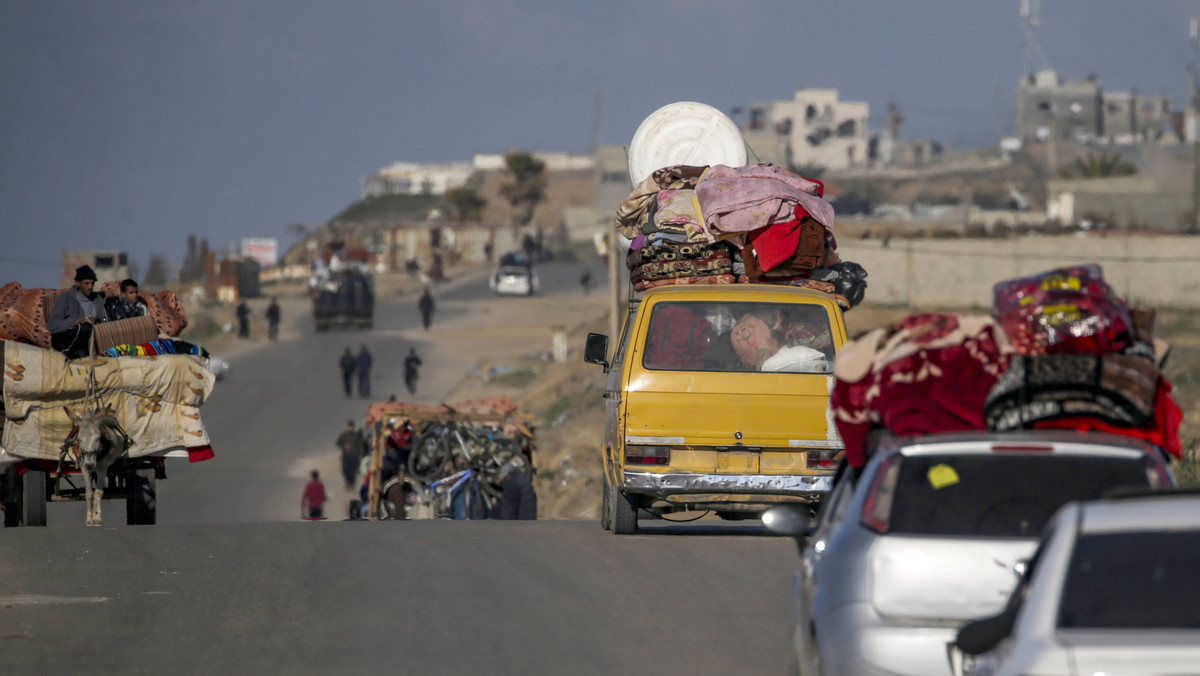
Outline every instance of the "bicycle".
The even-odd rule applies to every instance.
[[[479,472],[483,490],[493,497],[499,497],[502,491],[499,473],[505,463],[513,463],[517,470],[531,478],[532,469],[517,443],[492,431],[481,433],[468,424],[453,419],[436,423],[422,434],[413,445],[409,458],[408,467],[410,475],[420,481],[428,483],[441,476],[452,457],[457,456]],[[458,413],[451,407],[447,406],[452,415]]]
[[[476,471],[469,467],[455,473],[431,482],[425,490],[425,497],[432,504],[435,518],[455,518],[454,509],[455,496],[461,491],[463,498],[463,517],[469,519],[485,519],[490,517],[495,505],[497,498],[486,493],[481,487],[487,484],[480,480]]]

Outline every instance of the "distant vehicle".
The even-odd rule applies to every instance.
[[[208,361],[208,368],[213,373],[217,380],[221,380],[228,376],[230,365],[228,361],[220,357],[211,354]]]
[[[811,531],[807,513],[779,506],[763,516],[769,531],[794,536],[802,548],[794,601],[793,657],[799,674],[832,676],[888,673],[927,676],[952,673],[949,648],[963,623],[999,612],[1034,550],[1045,523],[1065,502],[1098,498],[1112,488],[1166,489],[1175,485],[1161,450],[1140,440],[1103,434],[1068,432],[981,432],[904,438],[882,435],[873,440],[871,458],[861,472],[843,467]]]
[[[1054,674],[1088,676],[1099,673],[1137,675],[1197,673],[1200,663],[1200,580],[1194,568],[1200,559],[1200,493],[1163,494],[1156,496],[1128,497],[1068,504],[1055,517],[1003,613],[970,623],[960,630],[956,646],[977,657],[965,656],[961,672],[970,675]]]
[[[317,332],[322,332],[335,325],[354,326],[368,329],[373,327],[374,297],[374,278],[365,264],[350,263],[340,270],[323,269],[314,277],[311,292],[313,309],[314,327]]]
[[[540,281],[536,272],[531,266],[515,265],[498,265],[489,280],[489,288],[498,295],[523,295],[528,296],[538,293],[540,286]]]

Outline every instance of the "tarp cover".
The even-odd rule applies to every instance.
[[[113,405],[117,420],[133,441],[128,451],[132,458],[170,451],[209,447],[210,441],[198,411],[213,389],[215,378],[201,357],[194,355],[160,355],[151,357],[96,357],[95,362],[96,389],[102,405]],[[93,402],[87,399],[89,359],[69,360],[55,351],[13,341],[4,341],[0,346],[4,364],[3,393],[6,420],[4,424],[2,450],[15,457],[57,460],[60,447],[73,427],[64,406],[81,412],[92,408]]]

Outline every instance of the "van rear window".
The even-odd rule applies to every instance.
[[[1125,486],[1148,487],[1148,477],[1141,459],[1111,458],[1041,454],[1019,454],[993,453],[983,455],[907,456],[901,461],[889,522],[889,532],[925,535],[1015,537],[1036,537],[1056,510],[1068,501],[1095,499],[1114,487]]]
[[[833,373],[835,348],[827,310],[822,305],[785,303],[705,302],[659,302],[653,309],[645,340],[643,366],[651,370],[679,370],[724,372]]]

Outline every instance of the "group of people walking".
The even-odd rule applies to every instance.
[[[272,297],[264,313],[268,326],[268,338],[273,341],[278,340],[279,328],[281,317],[281,310],[276,297]],[[250,322],[252,313],[245,299],[240,299],[236,309],[236,315],[238,323],[238,339],[250,339]]]
[[[371,391],[371,374],[374,358],[364,343],[356,355],[350,347],[346,347],[338,362],[344,394],[348,397],[354,396],[354,386],[357,381],[358,396],[369,399]],[[415,396],[417,392],[417,384],[420,377],[420,368],[423,363],[415,348],[410,348],[403,365],[405,385],[411,395]]]

